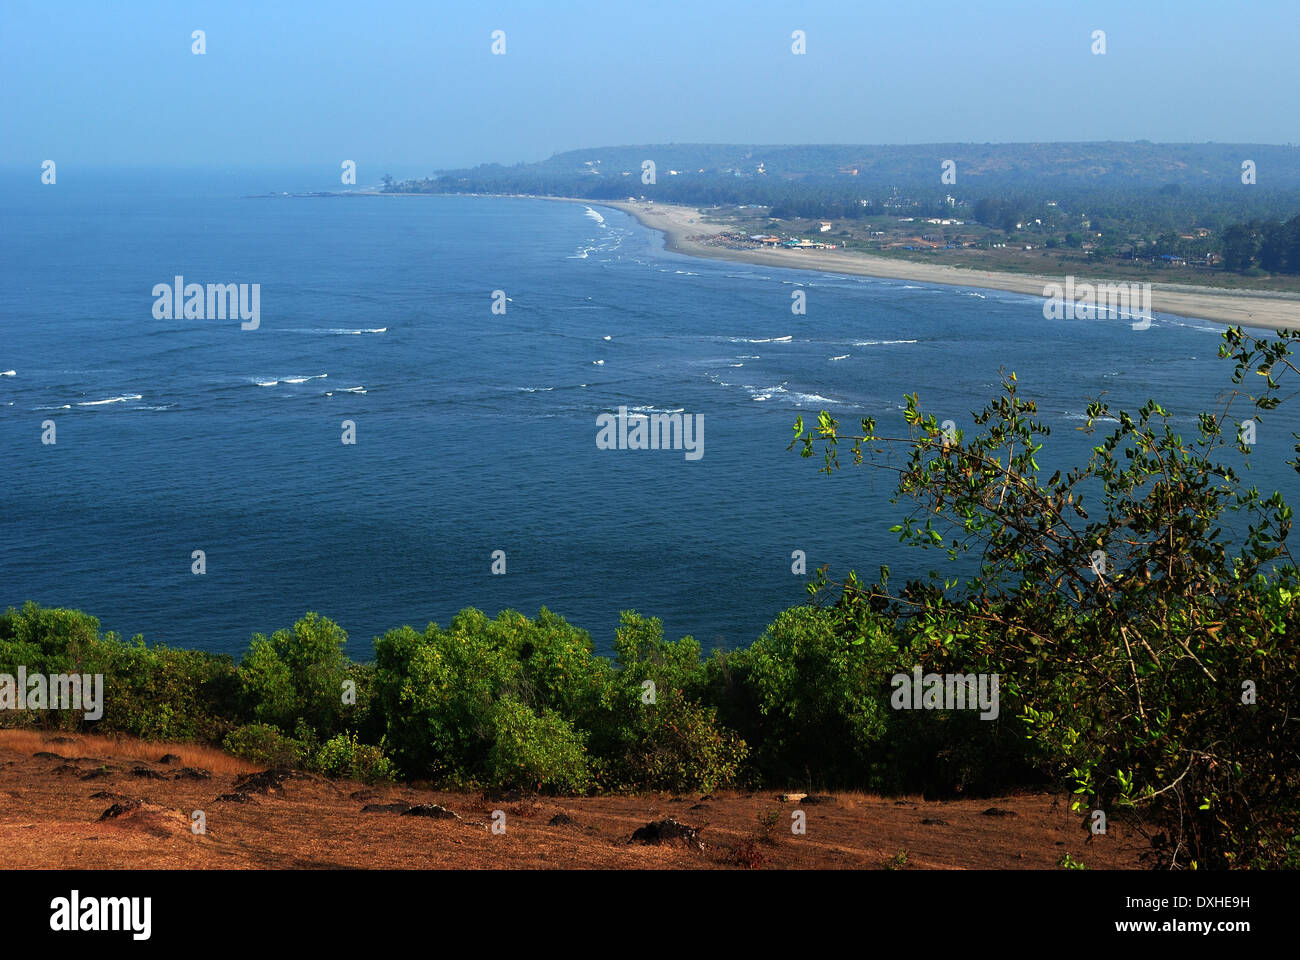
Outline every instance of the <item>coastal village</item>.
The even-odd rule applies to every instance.
[[[1151,269],[1205,272],[1221,267],[1222,257],[1215,251],[1212,230],[1199,226],[1153,238],[1112,223],[1093,222],[1085,216],[1074,221],[1058,214],[1056,200],[1045,201],[1040,217],[1025,216],[999,226],[981,223],[971,200],[950,193],[928,204],[895,187],[887,196],[859,199],[862,209],[839,219],[810,219],[780,215],[775,207],[740,204],[700,208],[702,219],[723,231],[688,237],[701,244],[735,250],[851,251],[959,265],[979,264],[981,268],[1020,271],[1045,269],[1041,261],[1047,257],[1059,267],[1073,261],[1083,265],[1106,259],[1123,275]],[[747,179],[763,178],[768,172],[760,159],[753,168],[724,168],[717,172]],[[626,199],[648,210],[655,201],[644,195]],[[588,160],[585,173],[600,176],[600,160]],[[840,177],[857,177],[859,168],[852,166],[839,169]],[[668,177],[691,177],[692,170],[667,169]],[[937,216],[918,216],[928,205]]]
[[[792,236],[784,238],[774,235],[757,234],[748,236],[732,234],[722,234],[730,240],[756,245],[760,248],[780,248],[797,250],[806,249],[832,250],[837,248],[837,244],[816,240]]]
[[[958,217],[929,217],[899,216],[893,212],[844,221],[771,218],[766,211],[739,207],[701,209],[702,220],[722,230],[688,237],[700,244],[734,250],[848,251],[909,257],[926,254],[946,263],[961,264],[972,254],[977,254],[980,261],[996,269],[1021,269],[1044,257],[1090,261],[1102,243],[1103,235],[1072,237],[1069,248],[1052,237],[1030,234],[1045,229],[1040,220],[1015,226],[1025,234],[1010,235]],[[1205,270],[1219,266],[1220,256],[1208,250],[1197,256],[1155,253],[1138,237],[1127,237],[1118,244],[1118,270],[1125,264],[1152,264],[1166,269]],[[1211,231],[1198,227],[1177,239],[1204,246],[1209,245]],[[628,197],[628,201],[650,208],[651,200]]]

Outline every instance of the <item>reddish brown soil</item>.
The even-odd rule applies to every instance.
[[[1139,856],[1148,846],[1137,829],[1112,818],[1107,835],[1088,838],[1065,795],[1038,793],[936,802],[841,793],[819,803],[780,801],[775,792],[723,792],[711,797],[660,795],[486,799],[483,795],[394,786],[373,787],[299,774],[264,793],[248,789],[242,801],[217,799],[234,793],[241,776],[257,769],[211,748],[86,737],[61,741],[29,732],[0,731],[0,844],[5,868],[690,868],[1055,869],[1065,853],[1093,868],[1142,868]],[[668,817],[698,829],[703,851],[680,841],[655,846],[629,841],[635,829]],[[365,804],[438,804],[458,814],[459,820],[362,811]],[[189,825],[196,809],[205,813],[207,834],[197,836]],[[793,810],[806,813],[807,834],[791,834]],[[505,812],[505,833],[491,831],[495,810]],[[210,771],[210,780],[178,773],[184,766]],[[180,761],[160,763],[166,753],[179,754]],[[118,816],[100,819],[116,803]],[[550,822],[561,813],[572,822]],[[987,815],[990,807],[1010,814]],[[60,757],[35,757],[44,750]]]

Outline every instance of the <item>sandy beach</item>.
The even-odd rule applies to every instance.
[[[946,265],[918,263],[868,255],[855,251],[735,250],[707,244],[690,238],[724,232],[726,227],[706,222],[698,209],[674,205],[604,201],[574,200],[593,206],[613,207],[631,215],[650,228],[664,232],[667,250],[687,255],[781,267],[1007,291],[1042,297],[1045,285],[1063,283],[1064,277],[983,271]],[[1300,327],[1300,295],[1282,293],[1263,295],[1229,290],[1153,283],[1151,295],[1153,311],[1223,323],[1271,330]],[[1105,277],[1077,276],[1075,282],[1107,282]]]

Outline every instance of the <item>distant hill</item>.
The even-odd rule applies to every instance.
[[[790,145],[656,144],[586,148],[559,153],[541,162],[508,166],[490,164],[473,168],[473,174],[532,175],[561,178],[584,176],[593,178],[622,177],[624,171],[638,178],[643,160],[654,160],[660,181],[676,169],[679,176],[739,176],[744,178],[841,180],[872,188],[939,184],[942,160],[956,162],[958,186],[969,179],[971,186],[1041,186],[1050,183],[1105,186],[1216,186],[1240,184],[1243,160],[1255,162],[1259,186],[1300,189],[1300,146],[1245,144],[1167,144],[1140,142],[878,145]],[[464,174],[468,171],[439,171]]]
[[[762,208],[771,219],[826,219],[859,221],[884,214],[969,219],[1009,233],[1032,223],[1028,245],[1103,241],[1094,256],[1135,255],[1140,248],[1157,255],[1206,257],[1214,253],[1243,271],[1259,265],[1272,272],[1300,273],[1300,255],[1264,256],[1264,249],[1300,249],[1294,226],[1280,228],[1300,214],[1300,146],[1245,144],[1162,144],[1142,142],[886,145],[764,145],[678,144],[596,147],[560,153],[540,162],[438,171],[428,178],[384,183],[386,192],[545,195],[611,200],[633,197],[703,207]],[[1182,242],[1199,229],[1214,236],[1193,249]],[[1241,227],[1232,251],[1222,239],[1235,224]],[[653,161],[655,178],[642,180],[645,161]],[[1253,183],[1243,181],[1243,165],[1250,161]]]

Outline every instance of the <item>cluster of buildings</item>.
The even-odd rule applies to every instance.
[[[761,247],[796,249],[837,249],[837,244],[816,240],[796,238],[792,237],[784,239],[771,235],[758,234],[749,236],[749,240],[758,243]],[[822,232],[828,230],[830,226],[822,227]]]

